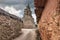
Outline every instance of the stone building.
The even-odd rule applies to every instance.
[[[14,15],[10,14],[7,12],[1,9],[0,10],[0,40],[12,40],[10,39],[20,34],[21,32],[21,28],[23,24],[21,19],[18,17]]]
[[[26,9],[24,9],[24,15],[22,19],[23,19],[23,21],[24,27],[22,28],[34,28],[35,26],[34,20],[32,16],[32,12],[29,6],[29,3],[26,7]]]

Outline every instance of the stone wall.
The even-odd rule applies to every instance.
[[[8,16],[1,14],[0,15],[0,40],[10,40],[14,37],[20,34],[21,32],[22,22],[16,19],[14,19]]]
[[[47,4],[45,5],[45,9],[44,10],[40,21],[39,22],[39,26],[38,24],[40,32],[42,40],[60,40],[60,0],[48,0]]]

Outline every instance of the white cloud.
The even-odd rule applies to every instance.
[[[0,6],[4,6],[8,5],[9,6],[15,6],[15,8],[20,9],[26,8],[24,7],[29,3],[30,3],[30,7],[33,8],[34,8],[34,1],[32,0],[0,0]]]
[[[21,12],[23,11],[15,9],[13,6],[9,6],[11,7],[7,6],[4,8],[0,7],[1,8],[6,11],[10,13],[11,14],[21,17],[22,17]]]

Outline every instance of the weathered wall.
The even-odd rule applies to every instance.
[[[56,0],[48,0],[46,6],[45,4],[45,8],[42,14],[41,20],[39,22],[39,26],[38,24],[40,32],[42,40],[60,40],[60,1]],[[59,4],[59,9],[58,7]],[[58,2],[59,2],[59,3],[58,4]]]
[[[35,7],[36,9],[35,8],[35,13],[37,17],[37,22],[38,24],[41,17],[43,11],[45,7],[45,5],[47,1],[48,0],[34,0]]]
[[[16,19],[11,18],[8,16],[1,14],[0,15],[0,40],[6,40],[10,39],[11,40],[11,38],[16,36],[20,34],[22,25],[22,22]]]

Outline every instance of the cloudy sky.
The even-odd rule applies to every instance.
[[[28,3],[29,3],[32,11],[32,15],[34,19],[35,23],[36,21],[36,17],[34,13],[34,0],[0,0],[0,8],[1,8],[10,13],[20,17],[23,17],[24,11],[25,8]]]

